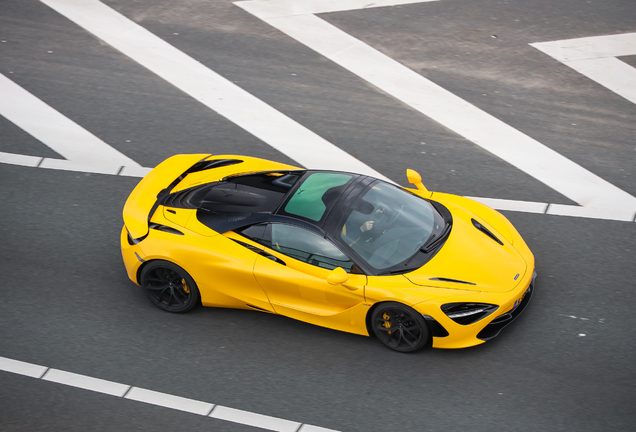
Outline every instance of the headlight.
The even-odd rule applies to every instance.
[[[470,303],[449,303],[442,305],[441,309],[444,313],[455,322],[462,325],[466,325],[474,323],[489,315],[499,307],[492,304]]]

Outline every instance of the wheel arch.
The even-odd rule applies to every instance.
[[[421,315],[428,330],[429,335],[425,348],[430,348],[432,345],[432,341],[434,334],[437,329],[432,328],[427,315],[421,313],[411,305],[409,304],[391,299],[392,300],[385,300],[374,303],[369,309],[365,317],[365,323],[367,331],[370,337],[377,339],[373,330],[372,325],[372,317],[374,310],[384,304],[389,303],[398,303],[408,307],[414,310],[417,314]]]
[[[143,270],[146,267],[151,263],[158,261],[164,261],[179,267],[185,271],[192,277],[190,273],[181,265],[165,257],[154,257],[143,261],[141,265],[137,268],[135,277],[137,284],[141,286],[141,281],[140,277]]]
[[[198,305],[201,305],[201,297],[198,285],[190,273],[183,267],[171,260],[161,257],[147,260],[142,263],[137,270],[136,276],[142,289],[154,304],[165,311],[176,313],[184,313],[189,311]],[[162,269],[161,273],[151,273],[152,281],[147,284],[141,278],[146,276],[144,272],[152,272],[157,268]],[[167,305],[164,299],[166,291],[168,298]],[[173,304],[173,300],[177,300],[176,305]],[[162,291],[157,294],[157,290]],[[169,274],[166,274],[166,268]],[[156,285],[158,281],[160,286]]]

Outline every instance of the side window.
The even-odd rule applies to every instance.
[[[271,248],[295,259],[313,265],[330,270],[341,267],[347,272],[351,272],[353,264],[334,244],[317,234],[308,230],[291,225],[281,224],[271,224],[269,232],[265,234],[267,245]]]
[[[263,243],[263,239],[265,231],[267,224],[258,224],[254,225],[242,229],[237,231],[238,233],[259,243]]]

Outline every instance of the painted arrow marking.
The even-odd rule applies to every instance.
[[[411,0],[387,0],[370,3],[366,0],[349,0],[345,2],[326,0],[249,0],[234,3],[267,23],[425,115],[504,160],[584,207],[554,205],[547,209],[547,213],[594,217],[611,214],[611,218],[622,220],[632,220],[636,211],[636,198],[587,170],[525,134],[515,129],[350,35],[318,17],[314,13],[341,11],[346,7],[350,9],[419,3]]]

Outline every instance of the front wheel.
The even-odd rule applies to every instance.
[[[373,332],[380,341],[390,348],[399,352],[408,353],[419,351],[426,345],[430,338],[430,331],[423,317],[416,311],[410,307],[396,302],[381,303],[373,312],[371,321]]]
[[[160,308],[167,311],[175,313],[183,313],[188,311],[195,307],[199,302],[200,296],[198,289],[193,279],[187,272],[177,265],[167,261],[158,260],[150,262],[143,267],[140,277],[140,283],[146,294],[151,301]]]

